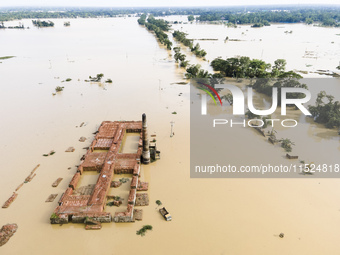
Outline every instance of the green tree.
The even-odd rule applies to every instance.
[[[136,234],[139,235],[144,236],[147,230],[151,230],[154,228],[150,225],[144,225],[140,230],[136,231]]]
[[[165,32],[169,30],[170,28],[169,22],[165,20],[161,19],[155,19],[153,15],[149,15],[147,22],[145,22],[146,16],[144,16],[144,13],[138,21],[139,24],[144,24],[147,29],[154,32],[160,43],[166,46],[168,50],[171,50],[172,44],[172,42],[168,39],[168,35]]]
[[[185,60],[180,62],[180,67],[186,68],[188,66],[189,62],[190,61]]]
[[[318,93],[316,101],[316,106],[309,106],[309,110],[314,118],[315,121],[323,124],[328,128],[340,127],[340,105],[339,101],[334,101],[334,96],[330,95],[327,95],[325,91],[322,91]]]
[[[306,24],[309,25],[313,23],[313,20],[310,18],[306,18],[305,21]]]
[[[145,25],[146,21],[146,16],[147,18],[146,14],[142,14],[138,20],[136,21],[141,25]]]
[[[101,74],[97,74],[96,77],[93,77],[89,76],[90,81],[95,82],[100,82],[104,75],[105,74],[99,73]]]
[[[193,45],[192,40],[187,39],[186,36],[187,34],[183,32],[176,30],[173,33],[173,37],[178,41],[184,44],[185,46],[190,48],[191,50],[193,47]]]
[[[215,71],[219,71],[227,77],[244,78],[263,78],[269,76],[269,73],[266,71],[270,68],[270,64],[267,63],[261,60],[255,59],[252,60],[248,57],[243,56],[239,57],[228,58],[225,60],[218,58],[214,59],[211,63],[211,65]]]
[[[46,21],[36,20],[32,20],[33,25],[39,27],[53,27],[54,25],[55,24],[51,21]]]
[[[179,52],[177,53],[175,53],[174,58],[176,62],[183,61],[185,60],[186,56],[186,55]]]
[[[281,139],[279,142],[281,143],[281,147],[285,149],[286,152],[291,152],[292,150],[292,146],[295,145],[290,139],[286,138],[285,139]]]
[[[277,77],[282,74],[285,70],[286,66],[286,60],[284,59],[278,59],[274,61],[274,65],[272,67],[272,71],[271,76],[273,77]]]
[[[222,96],[221,99],[223,99],[227,101],[230,105],[233,105],[233,98],[232,94],[229,93],[229,94]]]
[[[181,49],[180,47],[174,47],[173,49],[175,53],[179,53]]]
[[[202,67],[198,64],[194,65],[192,65],[187,68],[186,71],[187,73],[185,74],[186,78],[196,78],[200,70],[200,67]]]
[[[211,74],[207,71],[200,68],[202,67],[198,64],[194,65],[189,66],[186,70],[188,72],[186,73],[185,74],[186,78],[190,79],[191,78],[211,78]]]

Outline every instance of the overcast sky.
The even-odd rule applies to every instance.
[[[340,5],[340,0],[271,0],[203,0],[135,0],[66,0],[0,0],[0,7],[11,6],[81,6],[114,7],[129,7],[152,6],[224,6],[247,5],[266,5],[273,4],[271,5],[280,4],[335,4]]]

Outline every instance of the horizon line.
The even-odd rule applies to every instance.
[[[176,5],[172,6],[171,5],[167,6],[84,6],[68,6],[46,5],[16,5],[0,6],[0,8],[213,8],[211,7],[216,8],[241,7],[257,7],[255,6],[262,7],[288,7],[295,6],[293,7],[304,6],[304,7],[311,6],[321,6],[340,6],[340,3],[329,3],[327,4],[321,3],[305,4],[307,3],[302,4],[298,3],[293,3],[289,4],[257,4],[235,5],[210,5],[189,6],[191,5],[185,6],[180,6]]]

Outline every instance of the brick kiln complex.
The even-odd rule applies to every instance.
[[[103,222],[133,222],[135,218],[134,212],[140,212],[140,210],[134,210],[134,205],[148,205],[148,200],[147,193],[136,193],[141,190],[147,190],[148,184],[139,181],[141,168],[139,164],[143,163],[148,164],[150,160],[149,142],[147,132],[146,117],[143,113],[143,121],[106,121],[102,122],[92,143],[87,152],[82,158],[81,164],[79,166],[67,189],[61,197],[56,208],[51,216],[50,220],[52,224],[61,224],[71,222],[76,223],[99,224]],[[113,218],[110,213],[104,211],[106,204],[107,196],[114,174],[131,174],[132,176],[130,192],[128,198],[127,210],[124,212],[116,212]],[[75,191],[82,174],[85,171],[95,171],[99,172],[99,177],[93,189],[89,192],[81,194]],[[137,152],[133,153],[120,153],[125,133],[138,133],[140,136]],[[155,146],[151,147],[155,150]]]

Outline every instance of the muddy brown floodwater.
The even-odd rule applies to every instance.
[[[1,118],[0,133],[0,203],[5,202],[36,165],[41,164],[34,179],[19,190],[17,198],[9,208],[0,210],[0,225],[15,223],[20,227],[8,243],[0,248],[0,254],[12,255],[25,254],[206,254],[337,254],[340,247],[338,240],[340,233],[340,179],[190,179],[190,111],[189,86],[170,84],[183,80],[183,69],[178,68],[166,49],[158,44],[153,34],[137,24],[137,17],[121,18],[71,20],[71,27],[63,27],[64,20],[54,20],[55,28],[33,28],[29,19],[22,21],[30,30],[0,30],[1,56],[17,56],[3,61],[0,65],[0,114]],[[85,231],[83,224],[50,225],[49,218],[61,195],[66,189],[87,146],[92,142],[93,134],[103,120],[140,120],[144,111],[148,117],[149,135],[156,135],[157,145],[161,152],[161,160],[146,166],[142,165],[142,180],[149,182],[150,205],[144,208],[143,221],[130,224],[103,224],[101,231]],[[189,33],[188,38],[215,38],[219,41],[200,41],[201,46],[207,51],[207,60],[220,56],[244,55],[272,62],[279,57],[287,59],[289,69],[313,70],[318,68],[333,69],[338,63],[340,38],[338,29],[283,24],[257,29],[246,26],[234,29],[213,25],[182,24],[173,27]],[[295,137],[294,132],[284,131],[296,142],[295,151],[306,157],[323,160],[339,155],[339,138],[334,132],[304,120],[301,126],[303,137]],[[255,153],[267,153],[279,162],[283,161],[284,150],[270,146],[248,129],[238,131],[238,135],[246,137],[251,145],[255,143],[258,149]],[[156,208],[155,200],[161,200],[174,219],[170,222],[164,221]],[[83,82],[90,77],[99,73],[104,73],[104,80],[111,77],[113,84]],[[329,148],[333,155],[321,155],[311,149],[305,152],[306,146],[310,148],[323,146]],[[154,227],[143,237],[137,236],[135,232],[147,223]],[[123,184],[118,194],[112,189],[110,195],[127,196],[129,183]],[[96,176],[88,174],[81,184],[86,185],[94,183]],[[318,58],[302,58],[306,50],[317,52]],[[53,193],[59,194],[54,203],[45,203],[46,198]],[[334,79],[337,87],[328,88],[339,97],[339,80]],[[196,62],[208,69],[208,63],[189,56],[192,62]],[[229,38],[242,39],[246,41],[223,43],[227,34]],[[60,176],[64,179],[55,189],[50,185]],[[64,86],[64,90],[52,96],[56,86]],[[174,136],[170,138],[170,124],[174,120]],[[41,156],[52,150],[57,153],[47,157]],[[71,153],[64,152],[71,145],[76,150]],[[78,142],[81,136],[88,138],[85,142]],[[293,30],[292,34],[284,34],[286,30]],[[131,137],[127,143],[133,143],[135,137]],[[114,212],[115,208],[108,206],[107,210]],[[120,180],[123,176],[115,176],[115,180]],[[71,82],[61,82],[70,77]],[[124,211],[125,203],[118,209]],[[131,144],[125,150],[134,149]],[[185,16],[167,19],[181,19]],[[243,148],[243,153],[251,151]],[[282,231],[284,238],[278,236]],[[18,24],[14,21],[7,24]],[[280,37],[273,36],[276,32]]]

